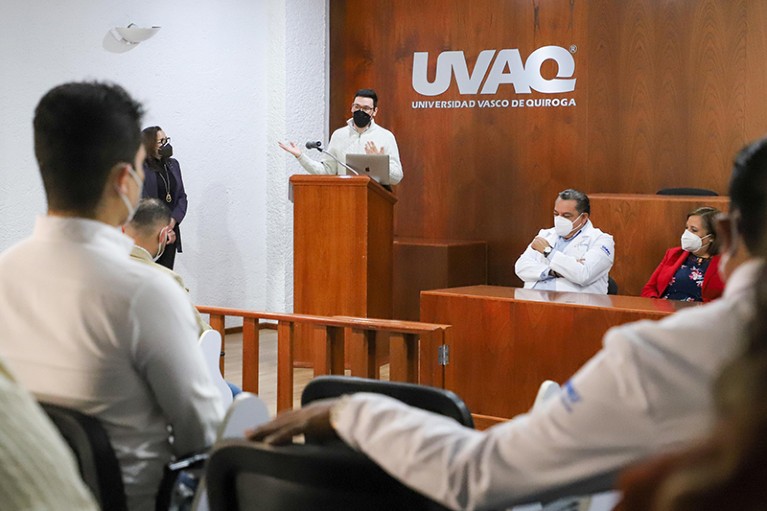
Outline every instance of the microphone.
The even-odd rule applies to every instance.
[[[322,141],[311,142],[313,141],[307,141],[305,145],[307,149],[316,149],[321,152],[329,156],[346,169],[351,171],[355,175],[361,175],[358,171],[353,168],[342,162],[332,154],[322,149]]]

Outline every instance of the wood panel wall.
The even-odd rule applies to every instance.
[[[330,3],[330,129],[338,128],[349,116],[354,91],[361,87],[374,87],[380,95],[378,122],[396,133],[406,176],[397,191],[399,199],[395,212],[395,235],[405,237],[480,240],[488,241],[488,281],[493,285],[520,285],[512,266],[539,228],[552,226],[551,210],[556,192],[569,187],[601,193],[654,193],[662,187],[697,186],[726,194],[732,155],[746,142],[767,133],[767,2],[756,0],[434,0],[377,0],[373,2],[334,0]],[[413,52],[429,51],[429,79],[433,81],[437,55],[444,50],[464,50],[470,72],[480,50],[518,48],[524,60],[534,50],[549,44],[574,49],[576,90],[568,95],[516,94],[511,85],[501,85],[495,99],[574,97],[578,106],[565,108],[469,109],[412,109],[413,100],[487,99],[487,95],[461,96],[454,82],[445,94],[432,99],[421,96],[412,88]],[[557,70],[554,62],[544,64],[544,75],[552,79]],[[678,231],[676,218],[668,228]]]

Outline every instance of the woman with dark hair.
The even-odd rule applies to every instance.
[[[688,213],[685,230],[681,238],[681,246],[669,249],[641,292],[643,297],[688,301],[710,301],[719,297],[723,293],[724,284],[718,272],[719,259],[718,252],[719,243],[717,239],[714,220],[719,211],[712,207],[700,207]]]
[[[167,206],[171,213],[167,245],[163,255],[155,262],[173,270],[176,252],[182,252],[180,229],[180,224],[184,218],[187,210],[187,200],[178,160],[172,158],[173,149],[170,143],[170,139],[159,126],[145,128],[142,132],[142,138],[146,153],[144,164],[145,179],[143,189],[143,197],[157,198]]]

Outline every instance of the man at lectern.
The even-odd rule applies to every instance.
[[[594,227],[589,219],[590,211],[590,203],[586,194],[576,190],[568,189],[559,193],[554,205],[554,228],[541,230],[515,264],[515,271],[518,277],[524,281],[524,287],[542,290],[567,291],[606,294],[608,285],[608,274],[614,262],[614,242],[612,236]]]
[[[348,154],[389,154],[389,176],[391,185],[399,183],[403,177],[403,173],[396,141],[394,136],[391,132],[375,123],[374,119],[378,111],[378,100],[376,92],[371,89],[360,89],[356,91],[351,108],[352,117],[347,121],[347,125],[336,130],[332,135],[326,150],[333,157],[327,156],[320,162],[314,160],[305,155],[299,147],[293,142],[284,143],[278,142],[280,147],[294,156],[308,173],[316,174],[344,175],[348,172],[344,167],[338,164],[334,157],[344,163]]]

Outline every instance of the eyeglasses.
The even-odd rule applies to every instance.
[[[356,111],[361,110],[368,114],[372,113],[375,107],[365,106],[354,103],[353,102],[352,108],[352,112]]]
[[[169,137],[165,138],[162,138],[157,140],[157,143],[161,146],[165,145],[171,141],[171,138]]]

